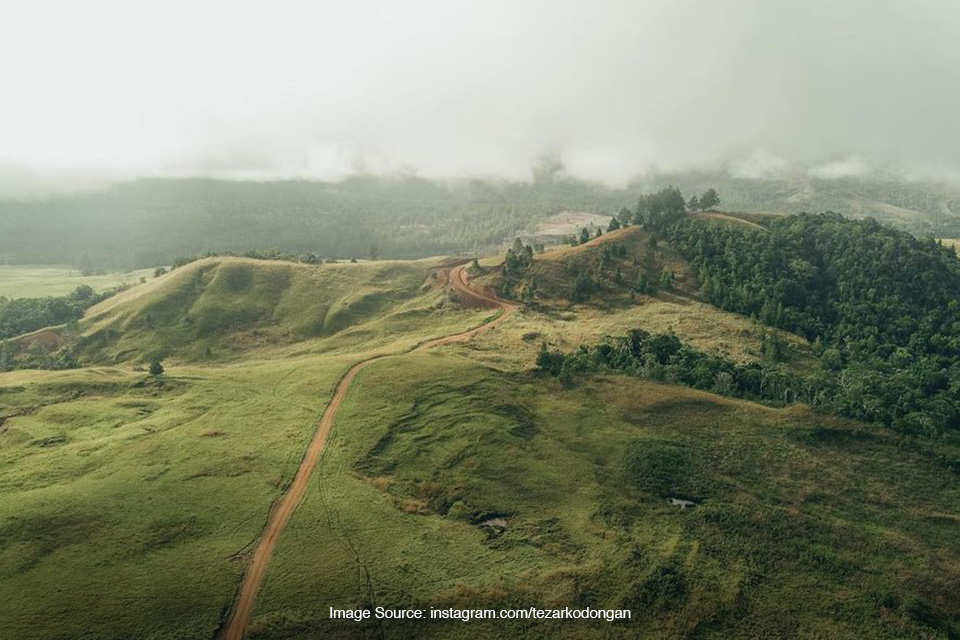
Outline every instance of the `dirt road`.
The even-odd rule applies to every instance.
[[[699,212],[690,214],[693,218],[710,219],[724,221],[748,227],[766,232],[769,232],[769,229],[749,220],[717,212]]]
[[[223,627],[218,637],[224,640],[242,640],[259,590],[279,537],[305,494],[311,477],[320,457],[337,412],[357,373],[371,363],[389,354],[373,356],[352,366],[339,381],[332,398],[321,417],[314,436],[288,490],[275,503],[266,526],[256,545],[255,550],[234,603],[227,625]],[[504,321],[516,309],[515,305],[499,300],[492,293],[471,287],[467,281],[463,264],[449,270],[450,286],[469,306],[502,310],[499,315],[468,331],[429,340],[414,347],[414,351],[426,350],[441,345],[468,340],[479,332],[490,328]]]

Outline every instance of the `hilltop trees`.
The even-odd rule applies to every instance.
[[[714,210],[720,203],[720,199],[716,189],[710,188],[701,195],[699,202],[700,210],[710,211]]]
[[[651,194],[646,194],[640,197],[632,219],[635,224],[642,224],[645,229],[656,231],[663,229],[679,219],[686,212],[686,203],[680,191],[676,187],[670,186]]]
[[[699,198],[695,195],[691,197],[687,204],[687,208],[691,211],[713,211],[720,205],[720,198],[718,192],[713,188],[708,188]]]

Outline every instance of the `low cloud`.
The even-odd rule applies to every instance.
[[[914,175],[955,176],[960,168],[960,132],[954,114],[960,91],[960,4],[935,1],[851,0],[847,2],[768,0],[485,2],[425,0],[409,3],[362,0],[351,3],[174,1],[153,7],[113,0],[39,0],[0,9],[3,24],[17,25],[0,42],[4,102],[0,117],[0,191],[9,194],[25,186],[74,188],[79,184],[146,175],[205,175],[236,178],[290,177],[336,179],[357,171],[416,173],[427,177],[496,176],[528,179],[534,158],[558,154],[572,175],[620,184],[644,172],[724,167],[739,177],[764,177],[792,170],[820,177],[853,176],[879,166]]]
[[[824,179],[835,179],[867,175],[870,171],[870,167],[860,157],[852,156],[847,158],[833,161],[812,167],[809,171],[809,174],[814,177]]]

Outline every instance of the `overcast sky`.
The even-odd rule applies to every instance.
[[[31,184],[74,185],[93,179],[117,179],[145,175],[206,175],[240,178],[298,177],[337,178],[356,171],[413,172],[427,176],[498,175],[524,179],[535,157],[556,153],[574,175],[619,183],[643,171],[723,166],[740,176],[797,168],[826,178],[887,167],[927,176],[960,176],[960,3],[953,0],[663,0],[587,1],[459,0],[302,2],[233,0],[229,1],[31,0],[0,3],[0,190],[10,193]]]

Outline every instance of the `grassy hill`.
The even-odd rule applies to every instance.
[[[761,360],[765,328],[757,320],[714,308],[701,299],[695,273],[668,245],[633,227],[585,244],[538,254],[514,291],[536,279],[538,294],[494,327],[468,340],[410,353],[423,340],[460,332],[490,319],[490,310],[462,310],[433,276],[443,260],[310,265],[229,258],[200,260],[94,306],[75,329],[78,353],[91,367],[69,371],[18,371],[0,374],[0,592],[6,594],[0,636],[20,638],[212,638],[226,618],[250,554],[276,499],[289,485],[336,383],[350,366],[373,355],[387,354],[361,371],[350,386],[303,502],[282,534],[252,616],[249,639],[404,637],[725,638],[729,637],[948,638],[960,636],[960,552],[953,543],[960,531],[960,446],[954,438],[917,439],[892,430],[818,414],[802,406],[765,406],[672,385],[602,372],[567,388],[533,368],[541,343],[567,351],[634,328],[667,331],[703,350],[746,362]],[[632,609],[634,618],[627,624],[560,622],[330,623],[328,608],[375,607],[612,607]],[[817,366],[806,340],[779,331],[788,348],[782,367],[800,371]],[[596,277],[598,289],[582,301],[569,300],[568,269],[578,264]],[[631,281],[667,269],[676,275],[670,288],[638,294]],[[168,370],[158,381],[133,367],[161,355]],[[482,261],[483,282],[500,287],[497,258]],[[693,501],[695,506],[681,510],[669,498]]]
[[[386,361],[363,371],[311,493],[295,516],[255,613],[250,637],[261,639],[393,635],[456,639],[488,634],[535,638],[676,637],[946,637],[957,632],[959,609],[950,594],[960,583],[960,557],[950,544],[959,525],[954,511],[960,496],[956,475],[918,448],[905,451],[891,434],[793,409],[771,409],[680,388],[617,377],[605,377],[568,391],[545,379],[495,371],[457,357],[428,354]],[[361,625],[326,620],[327,607],[396,607],[627,607],[636,618],[624,625],[496,622]],[[683,510],[668,503],[669,496],[693,500],[698,506]],[[495,517],[506,521],[503,529],[482,525]]]
[[[661,239],[653,246],[652,234],[634,226],[605,234],[582,245],[553,247],[535,258],[530,268],[506,291],[518,298],[532,282],[537,289],[532,304],[514,317],[509,325],[499,332],[497,348],[481,355],[491,362],[513,362],[515,367],[532,362],[541,343],[565,350],[598,340],[605,335],[621,335],[633,328],[642,327],[652,332],[673,332],[681,339],[703,350],[724,355],[738,361],[758,361],[761,357],[761,343],[764,335],[773,332],[784,344],[784,359],[799,370],[811,367],[810,344],[795,335],[766,327],[750,318],[723,311],[705,302],[699,294],[699,283],[691,266]],[[482,270],[475,279],[495,290],[505,291],[500,257],[480,261]],[[589,296],[580,301],[573,301],[573,279],[581,272],[588,273],[595,285]],[[665,270],[672,274],[671,288],[641,293],[636,290],[641,277],[656,284]],[[712,217],[704,223],[714,224]]]
[[[120,294],[91,309],[82,324],[81,353],[89,354],[101,353],[115,360],[172,356],[195,360],[246,350],[332,336],[388,314],[412,310],[400,308],[422,290],[433,262],[309,265],[281,262],[268,262],[234,258],[214,258],[196,261],[144,286]]]
[[[224,257],[202,259],[118,294],[89,309],[79,325],[35,332],[10,342],[22,354],[34,349],[68,349],[81,363],[143,363],[155,359],[215,363],[264,354],[326,352],[387,345],[402,337],[418,336],[444,327],[447,319],[460,316],[460,323],[471,323],[471,314],[458,308],[448,309],[449,299],[436,280],[440,260],[392,261],[314,265]]]

